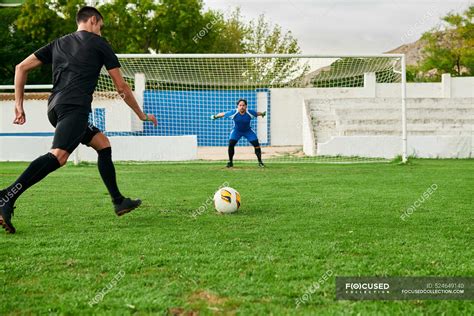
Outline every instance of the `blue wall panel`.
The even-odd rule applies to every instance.
[[[257,92],[254,90],[212,90],[190,91],[159,91],[155,90],[151,91],[146,90],[144,94],[144,112],[153,114],[157,117],[159,125],[156,129],[150,124],[145,124],[144,131],[144,135],[169,136],[192,135],[197,135],[199,146],[226,146],[228,143],[228,138],[232,129],[233,123],[231,119],[224,118],[213,121],[209,118],[212,114],[216,114],[220,112],[225,112],[236,108],[236,101],[240,98],[245,98],[248,102],[248,108],[256,111],[256,100]],[[250,145],[244,138],[239,141],[239,145]],[[256,120],[252,120],[252,128],[256,133]]]

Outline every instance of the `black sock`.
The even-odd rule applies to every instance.
[[[48,153],[44,155],[39,157],[30,163],[30,164],[14,183],[6,189],[7,196],[8,202],[3,200],[13,206],[18,197],[29,188],[44,178],[50,173],[54,171],[60,167],[59,161],[57,159],[52,153]]]
[[[235,146],[236,142],[232,141],[229,142],[228,150],[229,162],[233,162],[233,158],[235,151]]]
[[[108,190],[114,204],[121,204],[124,198],[120,192],[117,185],[116,178],[115,168],[112,160],[111,151],[111,147],[108,147],[98,151],[98,169],[104,183]]]
[[[261,148],[259,143],[258,140],[255,140],[250,142],[254,147],[256,156],[257,156],[259,163],[262,163],[261,154],[262,156]]]
[[[261,154],[262,156],[261,148],[259,147],[255,147],[255,153],[258,159],[259,163],[262,163]]]

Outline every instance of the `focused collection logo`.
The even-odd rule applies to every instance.
[[[370,293],[368,294],[377,293],[389,293],[390,285],[389,283],[373,283],[369,282],[361,283],[346,282],[345,285],[346,293],[352,293],[350,294],[361,293]]]
[[[425,299],[453,300],[474,299],[474,277],[448,277],[414,276],[402,277],[398,276],[392,277],[356,277],[336,276],[336,300],[402,300]]]

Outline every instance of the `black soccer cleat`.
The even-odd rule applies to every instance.
[[[258,166],[262,168],[266,167],[265,166],[265,164],[263,162],[259,162]]]
[[[232,168],[233,166],[233,162],[231,162],[229,161],[226,166],[228,168]]]
[[[114,204],[115,210],[115,214],[116,212],[117,216],[121,216],[125,214],[130,212],[140,206],[142,202],[140,199],[133,200],[129,198],[124,198],[122,202],[119,204]]]
[[[17,231],[11,222],[11,219],[14,213],[14,207],[9,205],[10,204],[5,204],[1,206],[0,211],[1,209],[0,223],[3,228],[9,233],[13,234]]]

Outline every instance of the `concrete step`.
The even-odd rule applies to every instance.
[[[444,125],[426,124],[407,124],[407,130],[410,132],[421,132],[428,131],[437,135],[439,134],[452,133],[458,134],[459,132],[463,132],[467,134],[474,134],[473,128],[460,125]],[[360,131],[362,133],[366,131],[378,131],[382,132],[397,131],[401,131],[401,124],[397,123],[391,124],[364,125],[354,124],[344,124],[346,125],[333,126],[329,124],[323,126],[321,125],[312,125],[316,130],[320,129],[325,129],[325,127],[333,127],[335,132],[344,132],[348,130],[356,131]]]
[[[316,119],[323,118],[337,118],[341,120],[363,120],[367,119],[376,120],[392,120],[401,118],[401,111],[393,109],[379,110],[368,109],[360,110],[349,109],[345,110],[336,110],[334,113],[317,111],[312,111],[311,116]],[[428,111],[421,109],[407,109],[407,119],[415,119],[419,120],[423,119],[434,120],[441,120],[448,119],[452,121],[461,120],[474,120],[474,109],[470,110],[463,109],[439,110]]]
[[[398,136],[398,134],[401,138],[401,133],[400,131],[390,130],[385,131],[371,130],[367,130],[363,131],[359,130],[355,130],[349,129],[351,130],[345,130],[344,132],[333,136],[380,136],[384,135],[389,136]]]
[[[393,98],[373,98],[355,99],[351,98],[345,99],[341,98],[339,99],[314,99],[306,100],[307,104],[312,108],[324,108],[328,109],[351,108],[360,108],[383,109],[392,107],[397,108],[401,108],[401,99]],[[435,98],[408,98],[406,101],[407,108],[436,109],[441,109],[462,108],[473,109],[474,106],[472,98],[455,98],[451,99]]]
[[[401,128],[393,128],[387,127],[376,129],[372,128],[358,127],[351,126],[343,129],[339,129],[334,132],[335,135],[347,135],[348,132],[351,135],[367,135],[365,134],[376,135],[383,134],[392,135],[393,133],[397,134],[401,133]],[[429,128],[430,129],[422,128],[407,127],[408,134],[419,135],[453,135],[474,136],[474,132],[465,130],[461,128],[453,129],[447,129],[445,130]]]
[[[441,118],[437,118],[415,119],[407,118],[407,124],[422,125],[430,125],[430,124],[444,127],[445,126],[458,126],[467,127],[471,126],[474,127],[474,119],[461,119]],[[372,125],[395,124],[401,124],[401,117],[396,119],[339,119],[335,121],[338,126],[353,125]],[[316,119],[312,121],[316,123],[326,120],[320,120]]]

